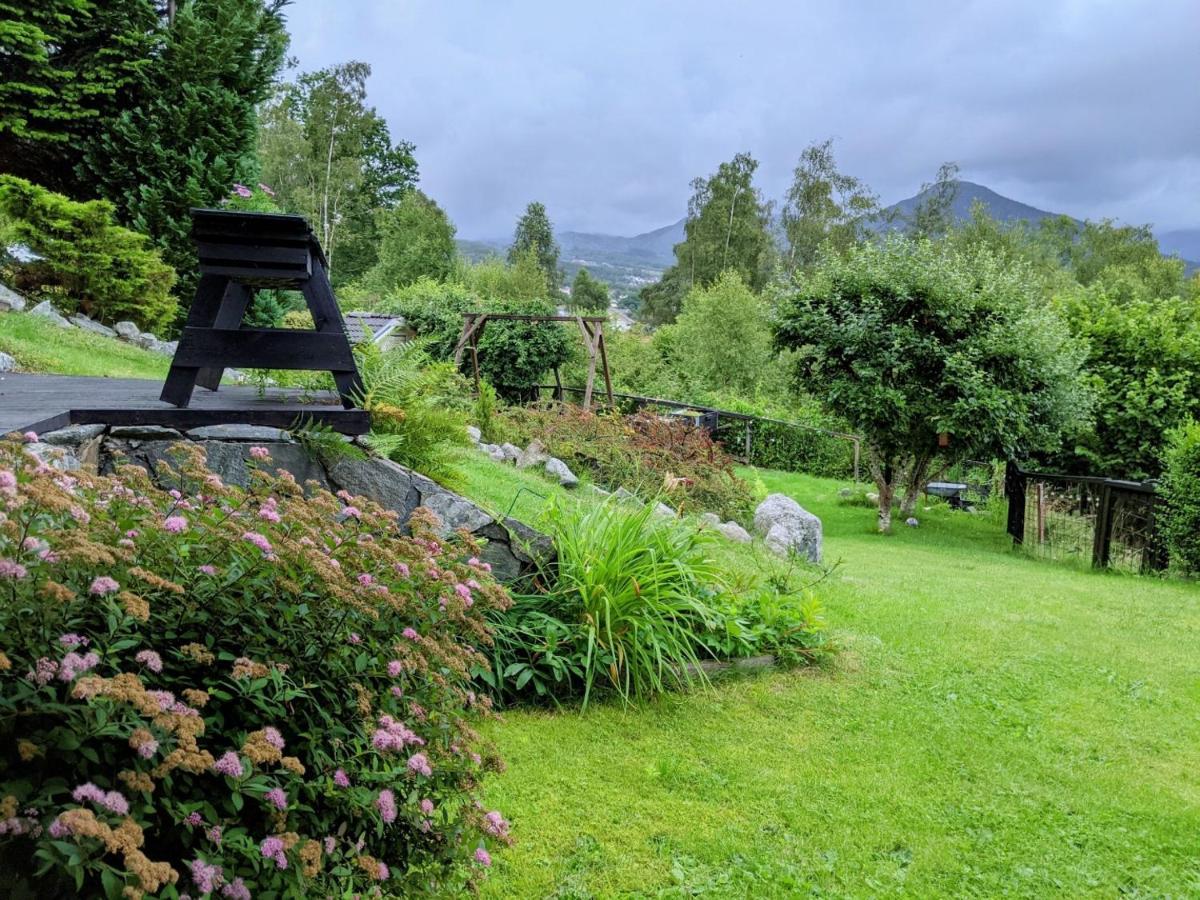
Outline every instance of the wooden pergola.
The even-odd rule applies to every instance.
[[[504,320],[542,323],[565,322],[576,322],[583,338],[589,361],[587,378],[584,393],[583,406],[586,410],[591,406],[598,359],[602,370],[609,407],[613,407],[613,392],[604,339],[603,328],[606,318],[599,316],[565,315],[533,315],[475,312],[466,312],[464,316],[464,325],[455,349],[455,363],[460,366],[464,352],[470,347],[476,393],[480,388],[480,377],[478,357],[478,346],[480,337],[487,322],[491,320]],[[556,366],[555,378],[561,394],[561,380]]]

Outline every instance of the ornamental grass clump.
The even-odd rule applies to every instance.
[[[249,489],[230,487],[204,468],[200,448],[183,444],[157,477],[130,465],[108,478],[61,472],[42,466],[9,439],[0,451],[0,895],[339,896],[460,891],[478,877],[496,844],[507,842],[508,824],[499,812],[484,810],[473,797],[482,774],[501,765],[471,726],[489,705],[470,690],[469,673],[487,662],[476,648],[491,642],[484,614],[507,607],[508,598],[465,537],[438,538],[431,514],[415,512],[406,536],[396,516],[361,498],[333,494],[271,470],[266,450],[253,449]]]

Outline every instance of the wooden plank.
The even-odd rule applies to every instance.
[[[197,290],[188,314],[185,329],[210,327],[215,320],[228,285],[228,279],[221,276],[202,274],[197,285]],[[177,353],[170,366],[160,396],[161,400],[179,407],[188,406],[200,366],[188,366],[181,364]]]
[[[259,239],[253,242],[241,241],[234,243],[203,241],[196,241],[196,248],[201,264],[232,264],[251,263],[257,265],[278,264],[280,268],[308,268],[310,254],[307,241],[292,245],[262,243]]]
[[[202,275],[210,275],[231,278],[253,279],[257,284],[285,289],[299,289],[301,285],[311,278],[311,271],[306,268],[302,269],[282,268],[276,266],[266,267],[255,267],[247,265],[207,264],[201,262],[199,268]]]
[[[576,322],[580,319],[590,324],[598,323],[602,324],[607,321],[606,317],[594,316],[560,315],[505,314],[499,313],[464,313],[464,316],[481,316],[486,315],[488,319],[505,320],[513,320],[533,322]]]
[[[332,340],[340,342],[342,350],[348,359],[348,365],[337,366],[313,363],[307,368],[322,369],[326,368],[331,371],[344,407],[348,409],[355,407],[360,401],[364,392],[363,382],[357,368],[345,329],[345,324],[331,286],[323,259],[318,258],[313,261],[313,277],[303,286],[302,291],[313,319],[316,331]]]
[[[254,295],[254,291],[245,285],[229,282],[213,323],[213,327],[224,329],[235,329],[240,327],[246,310]],[[199,369],[195,382],[197,385],[213,391],[217,391],[225,369],[224,365]]]
[[[356,372],[354,359],[345,335],[297,329],[247,329],[185,328],[175,358],[178,365],[186,367],[224,366],[294,370],[327,370],[335,373]]]

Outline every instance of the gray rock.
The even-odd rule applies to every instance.
[[[159,342],[157,336],[149,332],[144,332],[131,339],[131,342],[144,349],[148,349],[154,344]]]
[[[676,514],[676,511],[667,505],[661,502],[656,502],[653,511],[654,516],[666,518],[675,518]]]
[[[472,443],[479,445],[482,439],[482,434],[480,429],[473,425],[466,425],[466,431],[468,436]]]
[[[814,563],[820,562],[823,542],[822,525],[818,517],[805,510],[793,499],[783,494],[771,494],[755,510],[754,522],[755,530],[764,536],[764,542],[772,551],[780,555],[795,553]]]
[[[854,492],[849,487],[844,487],[838,490],[838,496],[843,499],[848,499],[852,497]]]
[[[527,469],[544,463],[550,458],[544,446],[540,440],[534,439],[525,449],[521,451],[515,463],[518,469]]]
[[[918,527],[920,523],[918,519],[914,517],[908,517],[905,522],[906,526],[913,527]]]
[[[716,525],[716,531],[729,540],[741,543],[750,543],[752,538],[749,532],[741,526],[735,522],[730,521]]]
[[[871,503],[878,503],[879,499],[879,494],[876,492],[867,492],[864,496],[867,501]]]
[[[420,492],[413,483],[412,472],[404,467],[385,459],[373,457],[365,459],[340,458],[329,469],[329,477],[337,486],[354,494],[368,497],[386,508],[396,512],[406,521],[411,513],[421,502]]]
[[[568,488],[576,487],[579,483],[579,480],[564,462],[558,458],[550,457],[545,464],[545,471],[550,475],[556,478],[561,486]]]
[[[502,463],[508,459],[503,449],[496,445],[492,445],[492,449],[488,453],[494,461]]]
[[[25,298],[16,292],[4,285],[0,283],[0,311],[23,311],[26,306],[26,302]]]
[[[45,443],[57,446],[76,446],[91,440],[105,433],[106,426],[102,424],[82,424],[68,426],[64,428],[42,434],[39,439]]]
[[[283,429],[243,424],[221,424],[212,426],[205,426],[192,429],[187,432],[189,437],[198,440],[217,440],[263,442],[290,442],[291,433]]]
[[[613,495],[619,500],[624,501],[631,501],[641,503],[640,498],[634,493],[628,490],[622,486],[618,486]]]
[[[148,351],[168,356],[173,356],[177,347],[177,342],[166,342],[159,340],[155,340],[144,347]]]
[[[706,512],[700,515],[699,520],[702,524],[713,527],[719,526],[722,523],[720,517],[713,513],[709,512]]]
[[[250,460],[250,444],[243,442],[204,441],[196,443],[205,453],[208,468],[227,483],[244,487],[249,484]],[[285,469],[301,484],[313,479],[322,487],[329,487],[323,468],[299,445],[294,443],[276,443],[266,445],[272,457],[265,464],[256,460],[254,464],[272,472]],[[179,441],[148,440],[125,445],[109,441],[108,448],[123,451],[129,462],[141,465],[157,475],[157,465],[163,461],[175,467],[177,463],[170,451]]]
[[[167,427],[154,425],[129,425],[127,426],[115,426],[111,428],[109,436],[114,439],[160,440],[175,439],[180,441],[183,437],[182,433],[175,429]]]
[[[14,357],[6,353],[0,352],[0,372],[9,372],[14,371],[17,367],[17,363]]]
[[[61,471],[78,471],[81,467],[80,462],[69,448],[40,442],[25,444],[23,449],[41,463]]]
[[[112,338],[116,338],[116,332],[112,329],[81,314],[77,314],[72,316],[70,320],[72,324],[81,329]]]
[[[40,316],[47,319],[60,327],[67,328],[71,327],[71,323],[64,317],[57,312],[48,300],[35,305],[29,312],[32,315]]]
[[[140,336],[141,332],[135,323],[128,321],[121,321],[114,324],[113,329],[119,339],[127,341],[134,341]]]
[[[612,497],[612,492],[606,490],[594,484],[589,486],[592,492],[602,497]]]
[[[520,456],[522,452],[521,449],[510,443],[504,443],[500,448],[504,455],[505,460],[515,462]]]

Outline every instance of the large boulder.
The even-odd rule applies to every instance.
[[[735,522],[731,521],[716,525],[716,530],[726,538],[732,541],[740,543],[750,543],[752,539],[751,535],[742,526]]]
[[[0,284],[0,311],[13,311],[17,312],[25,310],[26,305],[26,301],[24,297],[2,284]]]
[[[473,444],[478,445],[481,443],[482,437],[481,429],[473,425],[467,425],[465,430],[469,439]]]
[[[47,300],[36,305],[29,311],[31,315],[36,315],[44,318],[56,325],[63,328],[70,328],[71,324],[68,320],[56,311],[50,302]]]
[[[505,461],[516,462],[520,457],[522,453],[521,449],[510,443],[505,443],[500,446]]]
[[[115,338],[117,333],[112,329],[81,314],[75,314],[70,319],[71,323],[80,329],[92,332],[106,337]]]
[[[521,469],[530,468],[544,463],[550,458],[544,446],[540,440],[534,439],[530,443],[525,449],[520,452],[515,462],[516,468]]]
[[[15,358],[6,353],[0,352],[0,372],[9,372],[14,371],[17,367],[17,362]]]
[[[115,323],[113,329],[119,339],[127,341],[134,341],[142,335],[139,327],[134,323],[126,320]]]
[[[795,500],[783,494],[770,494],[756,509],[754,519],[755,530],[762,536],[767,547],[779,555],[789,555],[794,553],[813,563],[820,563],[823,546],[823,531],[820,519],[800,506]]]
[[[560,485],[567,488],[572,488],[577,486],[579,482],[578,478],[563,461],[557,458],[551,457],[545,462],[545,471],[551,476],[557,479]]]

